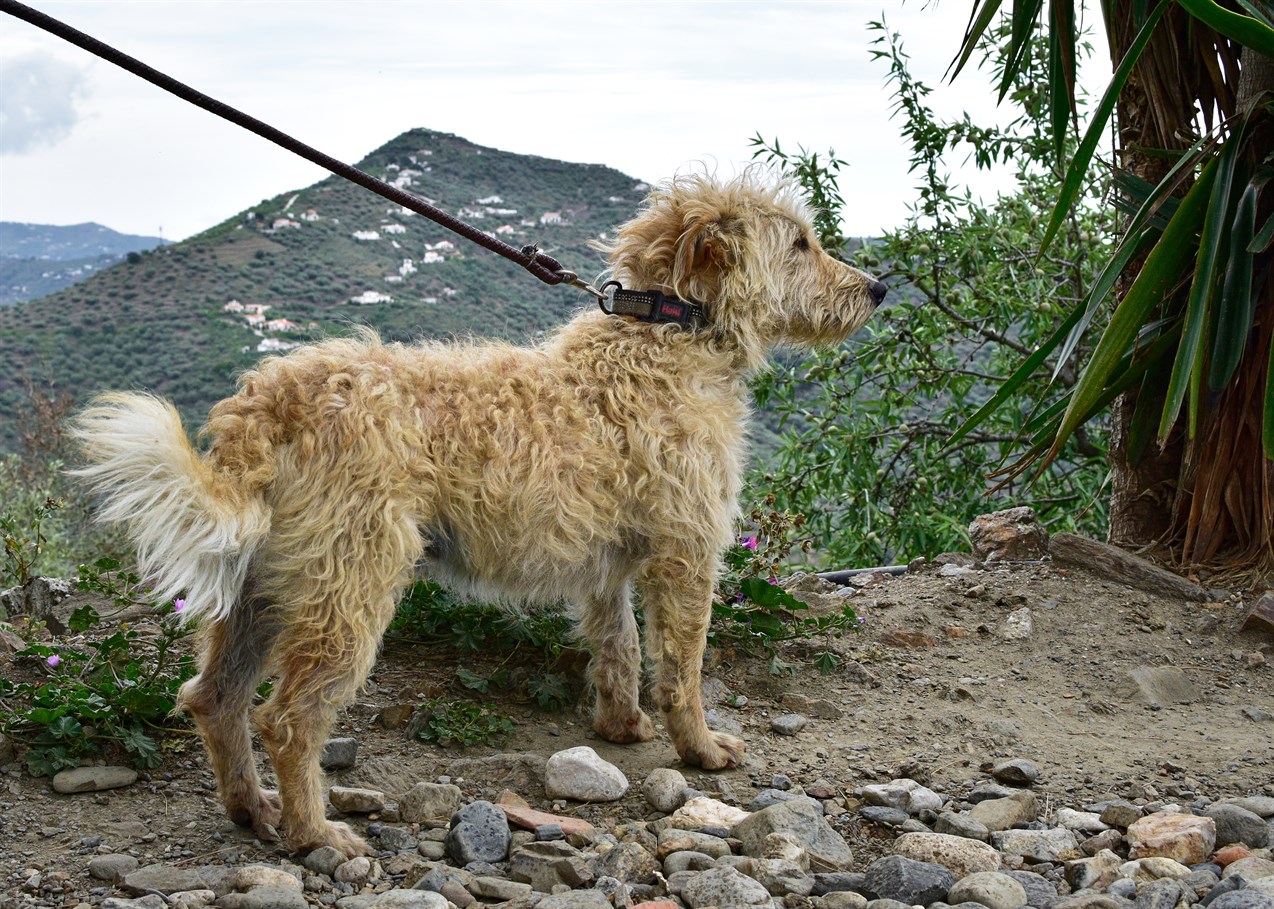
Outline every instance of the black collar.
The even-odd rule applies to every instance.
[[[608,281],[600,288],[607,298],[598,301],[600,308],[606,313],[633,317],[641,321],[659,323],[674,323],[691,330],[701,327],[707,321],[701,304],[666,295],[658,291],[643,291],[627,290],[617,281]],[[614,287],[614,292],[607,294],[608,289]]]

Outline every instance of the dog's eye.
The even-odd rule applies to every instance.
[[[797,250],[804,251],[808,251],[811,247],[808,238],[803,235],[796,240],[795,247]]]

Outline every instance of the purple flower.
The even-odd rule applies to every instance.
[[[741,538],[740,543],[747,550],[755,552],[758,547],[757,537],[753,535]]]
[[[50,667],[56,667],[60,664],[61,660],[60,656],[54,654],[47,657],[46,662]]]
[[[857,620],[860,625],[865,623],[867,618],[859,616]]]
[[[184,598],[178,598],[173,601],[173,611],[179,613],[185,608],[186,602]]]

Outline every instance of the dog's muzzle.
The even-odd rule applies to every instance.
[[[880,305],[886,296],[888,289],[887,285],[880,281],[872,280],[868,286],[868,291],[876,306]]]

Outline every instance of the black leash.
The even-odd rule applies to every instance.
[[[350,181],[374,192],[449,229],[471,241],[520,265],[548,285],[565,283],[591,293],[602,303],[606,296],[590,286],[552,257],[540,251],[533,245],[518,248],[489,235],[415,196],[317,150],[265,123],[192,88],[90,36],[15,0],[0,0],[0,10],[34,25],[126,70],[195,105],[246,129]]]

